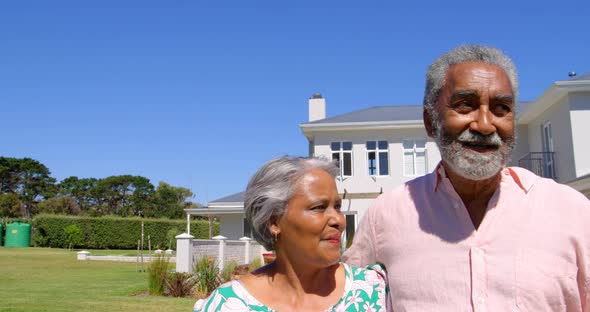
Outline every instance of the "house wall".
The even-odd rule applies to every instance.
[[[404,176],[403,167],[403,140],[421,140],[426,141],[427,172],[431,172],[436,166],[440,160],[440,153],[434,141],[427,136],[425,130],[421,129],[377,130],[370,130],[350,132],[323,132],[315,135],[314,140],[313,152],[315,156],[323,156],[331,159],[330,143],[348,141],[352,142],[353,173],[351,177],[337,178],[338,191],[343,194],[346,189],[346,193],[381,193],[394,188],[418,176]],[[370,176],[368,172],[368,163],[366,147],[366,142],[384,140],[388,141],[389,155],[389,176]],[[373,199],[352,199],[343,201],[343,210],[348,209],[358,211],[358,217],[361,218]]]
[[[575,168],[575,174],[574,178],[580,177],[590,173],[590,142],[589,138],[590,130],[590,92],[580,92],[578,93],[573,93],[569,95],[570,118],[571,122],[571,132],[573,148],[573,153]]]
[[[516,144],[513,150],[511,160],[508,166],[518,166],[519,159],[520,159],[526,155],[530,152],[528,137],[529,137],[528,130],[528,125],[517,125],[515,131],[516,129]]]
[[[243,214],[238,214],[232,215],[224,215],[220,216],[220,235],[221,235],[229,239],[236,240],[243,236]]]
[[[530,152],[542,152],[542,125],[547,122],[551,123],[553,142],[555,157],[557,181],[562,183],[574,179],[576,176],[574,162],[573,148],[570,117],[568,101],[568,97],[563,97],[558,102],[542,113],[535,119],[528,124],[528,141]]]

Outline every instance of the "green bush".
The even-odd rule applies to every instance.
[[[191,295],[196,284],[197,280],[195,276],[188,273],[177,272],[168,274],[165,279],[166,287],[166,293],[174,297],[185,297]]]
[[[197,284],[196,285],[197,291],[202,295],[206,297],[216,288],[220,285],[222,281],[221,282],[219,267],[217,261],[214,260],[207,257],[203,257],[198,259],[195,265],[194,269],[194,273],[196,277]]]
[[[238,264],[236,260],[232,259],[225,263],[223,270],[222,269],[221,276],[222,282],[226,282],[230,281],[235,270],[238,266]]]
[[[254,271],[262,267],[262,259],[261,261],[260,257],[255,257],[251,262],[248,269],[249,269],[250,272]]]
[[[80,229],[77,225],[73,224],[71,224],[64,229],[64,233],[66,241],[68,245],[68,249],[70,249],[70,250],[81,243],[82,235],[82,233]]]
[[[83,217],[42,214],[34,217],[33,222],[32,245],[39,247],[56,247],[67,248],[68,244],[64,229],[70,225],[75,225],[79,227],[82,233],[82,239],[79,248],[94,249],[136,249],[138,241],[141,237],[141,222],[144,221],[144,232],[146,238],[149,234],[153,246],[166,246],[170,243],[166,234],[172,229],[176,229],[182,232],[186,229],[186,221],[182,220],[158,219],[150,219],[134,217],[130,218],[114,217],[110,216],[104,217]],[[191,220],[191,234],[196,238],[204,239],[208,238],[208,221]],[[219,233],[219,223],[214,223],[213,233]]]
[[[150,263],[147,268],[148,274],[148,290],[150,294],[155,295],[163,295],[167,277],[169,265],[169,258],[164,256],[157,256],[156,259],[151,262]]]

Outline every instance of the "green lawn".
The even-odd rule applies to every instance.
[[[188,298],[176,298],[141,296],[134,295],[147,289],[147,273],[136,272],[136,263],[130,263],[103,261],[76,261],[76,252],[60,249],[38,248],[8,248],[0,247],[0,311],[128,311],[191,311],[195,300]]]

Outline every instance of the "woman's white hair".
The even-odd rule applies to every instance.
[[[274,218],[280,218],[285,212],[288,202],[292,197],[295,191],[298,182],[305,174],[314,169],[320,169],[328,173],[335,178],[339,172],[338,168],[334,163],[323,158],[305,158],[284,156],[270,161],[263,165],[254,175],[249,182],[246,189],[244,203],[246,220],[251,226],[253,234],[255,240],[261,244],[268,250],[274,249],[274,239],[269,227]]]

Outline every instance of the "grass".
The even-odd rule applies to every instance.
[[[147,290],[147,273],[136,272],[136,263],[101,261],[76,261],[76,252],[63,249],[45,248],[0,248],[0,311],[77,311],[152,311],[156,312],[167,311],[191,311],[195,299],[147,296],[138,296],[134,294],[143,293]]]

